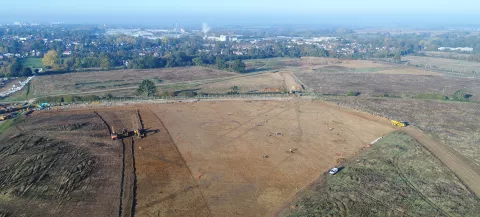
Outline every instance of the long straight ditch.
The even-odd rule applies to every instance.
[[[135,215],[136,195],[136,183],[137,181],[134,154],[134,138],[126,138],[122,140],[123,148],[124,152],[122,176],[121,195],[121,206],[119,216],[127,217],[131,217]]]

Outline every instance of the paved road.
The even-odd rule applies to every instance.
[[[480,168],[451,148],[437,141],[419,130],[412,127],[401,129],[417,140],[428,150],[434,155],[451,170],[455,173],[460,180],[473,192],[478,196],[480,196]]]

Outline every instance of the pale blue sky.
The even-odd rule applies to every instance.
[[[156,0],[2,0],[0,4],[0,23],[14,20],[23,21],[44,21],[49,20],[73,22],[88,22],[96,20],[100,23],[115,20],[125,22],[129,19],[140,20],[150,18],[183,20],[212,19],[232,19],[254,15],[260,17],[273,15],[278,17],[289,16],[293,19],[297,16],[319,16],[323,15],[350,16],[354,21],[356,16],[367,16],[380,15],[385,16],[389,14],[402,15],[415,14],[419,16],[426,15],[440,15],[444,19],[449,16],[461,15],[468,20],[468,15],[472,15],[480,14],[480,0],[349,0],[290,0],[286,1],[278,0]]]

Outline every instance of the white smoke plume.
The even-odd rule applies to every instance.
[[[205,35],[206,34],[211,30],[211,28],[208,24],[204,22],[202,25],[202,31]]]

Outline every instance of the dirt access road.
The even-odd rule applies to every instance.
[[[477,196],[480,195],[480,173],[479,169],[468,160],[457,152],[451,148],[447,146],[440,143],[434,139],[420,131],[411,127],[409,127],[402,130],[419,141],[421,144],[457,175],[457,176],[470,190],[474,192]]]

